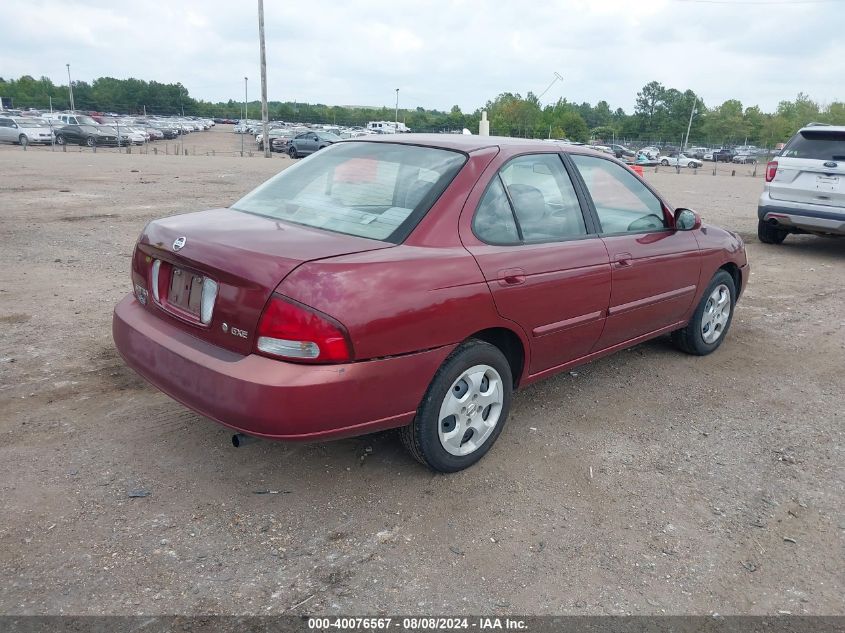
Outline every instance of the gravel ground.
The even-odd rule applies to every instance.
[[[845,346],[845,241],[792,236],[779,248],[756,242],[756,198],[763,184],[744,167],[716,175],[662,169],[645,175],[676,204],[698,209],[706,219],[739,231],[747,241],[753,274],[725,345],[706,359],[682,355],[661,338],[518,392],[508,424],[493,451],[472,469],[452,476],[434,475],[408,458],[393,433],[322,444],[259,443],[233,450],[229,431],[196,415],[151,388],[123,365],[112,346],[110,309],[129,289],[129,255],[142,225],[154,217],[228,204],[291,161],[219,156],[241,140],[223,128],[190,136],[200,155],[187,157],[0,147],[0,578],[0,614],[379,613],[668,614],[845,614],[845,548],[843,417]]]

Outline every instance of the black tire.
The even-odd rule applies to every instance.
[[[21,146],[27,146],[29,142],[28,138],[25,134],[21,134],[18,139]]]
[[[691,161],[691,162],[688,163],[688,168],[695,168],[697,167],[696,163]]]
[[[65,140],[64,136],[60,135],[57,135],[55,141],[57,145],[63,145],[65,144]]]
[[[736,301],[736,286],[733,278],[726,270],[719,270],[714,276],[703,294],[702,298],[687,326],[672,333],[672,340],[679,349],[689,354],[701,356],[707,355],[715,351],[720,346],[727,336],[733,318]],[[711,295],[720,284],[726,286],[730,294],[730,312],[718,338],[710,344],[704,340],[702,333],[702,323],[707,305]]]
[[[666,166],[667,168],[669,165],[669,161],[667,160],[662,160],[661,163],[662,166]]]
[[[767,244],[781,244],[787,236],[789,232],[786,230],[773,226],[762,220],[758,220],[758,238],[760,242]]]
[[[290,158],[295,160],[298,156],[298,154],[296,148],[292,146],[290,146],[287,152]]]
[[[429,386],[417,411],[417,415],[411,424],[399,430],[401,440],[412,456],[418,461],[433,470],[446,473],[452,473],[468,468],[484,456],[499,436],[506,422],[511,404],[513,385],[512,371],[508,361],[499,348],[484,341],[472,339],[457,348],[444,362],[438,370]],[[503,394],[502,406],[498,422],[489,437],[474,451],[466,455],[455,455],[448,452],[441,443],[439,434],[440,408],[448,392],[464,371],[479,364],[488,365],[497,371],[501,379]]]
[[[89,136],[85,141],[85,145],[89,147],[94,147],[95,143],[95,140],[93,136]]]

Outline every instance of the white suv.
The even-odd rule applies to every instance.
[[[758,204],[758,238],[764,243],[779,244],[791,233],[807,233],[819,235],[845,235],[845,126],[810,125],[801,129],[767,166],[765,187]]]

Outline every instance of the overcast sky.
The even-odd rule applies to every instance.
[[[633,109],[636,93],[647,81],[658,80],[668,87],[695,90],[710,107],[732,97],[770,111],[802,90],[821,103],[845,99],[845,0],[584,0],[508,1],[442,0],[392,1],[265,0],[269,98],[343,105],[394,105],[394,88],[400,88],[400,107],[449,108],[456,103],[469,112],[504,91],[541,94],[558,71],[565,78],[546,93],[543,103],[562,97],[575,102],[607,100],[613,108]],[[250,100],[260,97],[256,0],[3,0],[0,27],[0,77],[45,76],[66,84],[66,63],[70,63],[74,80],[90,81],[101,76],[182,82],[194,97],[213,101],[243,98],[243,77],[248,75]]]

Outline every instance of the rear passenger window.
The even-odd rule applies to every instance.
[[[478,208],[473,224],[474,232],[482,241],[499,244],[554,242],[586,235],[587,231],[579,202],[571,181],[558,155],[554,154],[535,154],[516,158],[503,167],[488,189]]]
[[[539,154],[519,157],[508,163],[501,171],[501,177],[509,196],[525,242],[550,242],[585,235],[587,231],[576,193],[559,157],[555,154]]]
[[[503,186],[498,174],[489,186],[480,203],[473,219],[473,231],[478,238],[486,243],[503,245],[520,243],[520,240],[513,214]]]

